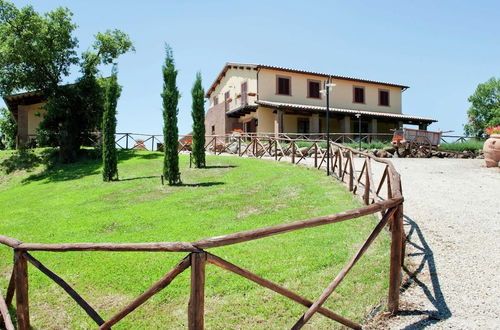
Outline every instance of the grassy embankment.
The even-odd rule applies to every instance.
[[[160,186],[162,153],[121,151],[119,163],[120,182],[102,183],[100,161],[87,159],[71,165],[58,165],[48,171],[39,166],[31,172],[17,171],[10,174],[0,173],[0,233],[28,242],[54,243],[59,242],[127,242],[192,241],[206,237],[273,225],[348,210],[362,205],[345,188],[316,170],[262,160],[209,156],[207,169],[188,169],[189,158],[181,155],[181,169],[184,185],[176,187]],[[314,300],[337,274],[369,234],[375,223],[374,217],[364,217],[356,220],[294,232],[227,247],[213,248],[211,252]],[[185,253],[101,252],[72,252],[64,253],[32,252],[34,256],[67,281],[106,319],[110,317],[160,278],[183,257]],[[274,328],[290,327],[305,310],[302,306],[224,270],[208,265],[206,288],[206,324],[208,328]],[[328,301],[325,306],[347,317],[360,321],[387,294],[390,241],[387,234],[383,232]],[[34,328],[90,328],[95,325],[80,308],[56,285],[35,268],[30,266],[30,312]],[[118,329],[141,328],[186,328],[189,288],[189,271],[185,271],[169,286],[114,327]],[[0,288],[4,293],[11,270],[12,251],[0,246]],[[338,325],[320,315],[315,315],[311,322],[312,328],[330,328]],[[10,152],[0,152],[0,161],[9,156]]]

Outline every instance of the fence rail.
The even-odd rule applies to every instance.
[[[109,329],[145,302],[155,294],[164,289],[182,272],[190,267],[191,275],[188,311],[188,329],[204,329],[205,266],[207,262],[243,277],[294,301],[306,307],[306,312],[293,324],[292,329],[301,329],[316,312],[349,328],[360,329],[361,325],[322,306],[331,295],[387,224],[391,235],[388,304],[388,310],[392,313],[398,312],[401,269],[404,256],[403,199],[400,176],[390,161],[332,142],[328,144],[330,158],[321,146],[327,142],[321,140],[262,137],[241,135],[239,136],[207,136],[207,149],[217,154],[229,151],[237,156],[272,157],[276,160],[288,160],[295,164],[300,163],[306,157],[305,150],[298,147],[297,143],[307,141],[312,144],[307,150],[307,154],[314,159],[314,166],[321,170],[326,163],[330,166],[335,177],[346,184],[352,193],[360,195],[366,205],[355,209],[320,217],[213,237],[206,238],[193,242],[119,243],[75,243],[55,244],[25,243],[10,237],[0,235],[0,243],[11,248],[14,256],[13,268],[5,298],[0,293],[0,319],[7,329],[15,329],[7,307],[12,305],[14,294],[16,299],[17,328],[23,330],[30,329],[28,286],[28,262],[33,265],[57,284],[93,319],[99,329]],[[329,225],[381,212],[381,219],[353,257],[330,283],[316,300],[309,300],[271,281],[238,266],[205,250],[216,247],[227,246],[312,227]],[[70,285],[32,256],[30,251],[47,251],[55,253],[70,251],[115,251],[128,252],[141,251],[175,253],[188,253],[169,271],[160,279],[111,318],[104,320]],[[372,168],[372,161],[384,167],[383,174],[376,186]],[[354,155],[364,159],[362,168],[359,173],[355,170]],[[179,146],[180,151],[184,151],[188,144],[184,143]],[[386,198],[380,194],[385,186]]]
[[[136,149],[144,149],[153,151],[160,150],[163,143],[163,134],[123,133],[116,133],[116,144],[117,148],[125,150]],[[281,133],[277,134],[273,133],[236,133],[229,135],[224,135],[225,138],[231,137],[236,138],[238,136],[247,140],[254,138],[264,139],[275,138],[285,141],[297,140],[298,141],[315,141],[326,140],[326,133]],[[362,133],[361,135],[357,133],[330,133],[330,141],[337,143],[346,144],[364,143],[380,142],[385,143],[390,143],[394,134],[384,133]],[[472,139],[476,139],[475,137],[454,135],[441,135],[441,142],[448,143],[458,143],[465,142]],[[190,140],[190,135],[180,135],[181,148],[185,143],[185,139]],[[213,137],[207,134],[207,138]]]

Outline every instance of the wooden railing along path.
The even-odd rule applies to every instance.
[[[115,139],[117,148],[125,150],[135,149],[138,145],[152,151],[158,150],[157,146],[163,143],[163,135],[159,134],[125,133],[116,133]],[[389,143],[392,141],[393,133],[361,133],[330,133],[330,141],[343,144],[357,144],[361,140],[362,143],[370,143],[374,142]],[[292,140],[305,141],[326,140],[326,133],[281,133],[277,134],[273,133],[240,133],[238,134],[219,136],[222,137],[231,137],[239,136],[248,140],[254,138],[263,139],[272,138],[276,138],[288,141]],[[441,142],[451,142],[455,143],[466,142],[471,139],[477,139],[473,137],[453,135],[441,135]],[[189,138],[189,136],[181,135],[181,142],[183,137]]]
[[[109,329],[157,293],[165,288],[181,273],[187,269],[191,268],[190,295],[188,307],[188,329],[204,329],[205,266],[207,262],[243,277],[259,285],[269,289],[304,306],[306,310],[296,321],[291,329],[300,329],[317,313],[351,328],[360,329],[361,325],[326,308],[323,305],[387,224],[389,226],[391,237],[389,278],[388,309],[391,313],[397,313],[399,305],[399,293],[401,281],[401,266],[404,257],[403,200],[400,176],[390,161],[331,142],[329,146],[331,157],[327,158],[321,144],[327,145],[325,141],[313,140],[306,154],[311,157],[310,151],[314,150],[314,166],[321,169],[328,161],[335,177],[346,183],[350,191],[361,195],[365,205],[356,209],[329,215],[203,239],[193,242],[121,243],[76,243],[54,244],[24,243],[9,237],[0,235],[0,243],[12,248],[14,257],[13,268],[5,297],[0,292],[0,319],[8,330],[15,328],[7,307],[13,304],[14,294],[16,303],[17,328],[23,330],[30,329],[28,289],[28,262],[56,283],[94,320],[99,329]],[[216,247],[227,246],[312,227],[323,226],[381,212],[381,219],[353,257],[315,300],[308,299],[280,285],[229,262],[207,250]],[[154,284],[117,313],[106,320],[79,295],[69,284],[31,255],[31,251],[47,251],[57,253],[69,251],[114,251],[127,252],[140,251],[173,253],[178,252],[189,253],[182,257],[179,263]],[[242,156],[273,157],[277,160],[286,157],[296,164],[303,160],[306,156],[303,152],[298,153],[297,140],[253,137],[207,136],[207,148],[216,154],[235,149],[230,146],[239,145],[233,153]],[[385,167],[383,174],[376,186],[372,170],[372,161]],[[355,169],[354,156],[364,158],[363,166],[359,174]],[[387,197],[379,195],[384,185],[386,189]]]

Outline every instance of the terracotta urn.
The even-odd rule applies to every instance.
[[[489,138],[485,141],[483,148],[483,152],[485,157],[486,167],[493,167],[498,166],[498,164],[500,160],[500,134],[491,134]]]

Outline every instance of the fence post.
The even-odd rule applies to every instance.
[[[191,287],[189,304],[188,309],[188,329],[193,330],[199,330],[204,328],[204,297],[205,275],[205,265],[207,257],[205,252],[196,252],[191,254]]]
[[[28,272],[27,261],[24,255],[24,250],[15,250],[15,276],[16,298],[16,310],[18,325],[18,330],[30,330],[29,310],[28,289]]]
[[[292,151],[291,158],[292,164],[295,164],[295,156],[296,148],[295,141],[292,140]]]
[[[213,151],[215,155],[216,153],[217,137],[218,136],[215,136],[213,140]]]
[[[338,152],[338,156],[339,164],[338,169],[339,167],[339,172],[338,176],[340,180],[340,181],[344,181],[342,180],[343,164],[343,154],[341,149],[339,147]]]
[[[369,162],[369,158],[366,158],[365,161],[365,167],[366,165],[365,172],[365,188],[363,196],[363,201],[364,199],[365,204],[369,205],[370,186],[370,176],[371,174],[368,169],[370,168],[367,163]]]
[[[399,297],[401,281],[401,270],[403,235],[403,209],[402,204],[397,207],[398,209],[391,220],[391,245],[390,268],[389,288],[388,299],[388,309],[391,314],[396,314],[399,309]]]
[[[331,174],[333,175],[338,157],[337,150],[334,157],[332,152],[333,150],[331,142],[330,142],[328,146],[329,149],[330,147],[329,158],[328,160],[330,163]],[[334,162],[335,160],[335,164]]]
[[[349,150],[348,154],[349,166],[349,191],[353,192],[354,180],[354,167],[352,162],[353,160],[352,153],[353,152]]]
[[[278,141],[275,137],[274,142],[274,153],[275,161],[277,161],[278,157],[278,153],[277,155],[278,149]]]
[[[238,136],[238,156],[241,157],[241,136]]]
[[[153,134],[152,139],[152,146],[151,151],[154,151],[154,145],[155,137]]]
[[[318,161],[318,144],[316,141],[314,144],[315,148],[314,159],[314,167],[317,168],[318,168],[317,159]]]
[[[126,134],[126,146],[125,150],[128,150],[128,140],[129,136],[128,133],[124,133]]]

